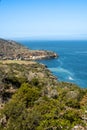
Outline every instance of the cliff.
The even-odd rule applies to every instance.
[[[47,58],[54,58],[59,56],[56,54],[56,53],[48,51],[38,50],[31,50],[16,42],[8,40],[0,39],[0,60],[35,60]]]

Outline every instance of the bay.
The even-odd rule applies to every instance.
[[[20,40],[17,42],[19,42],[25,46],[31,49],[40,50],[48,50],[56,52],[59,56],[59,58],[44,60],[40,60],[37,62],[43,63],[50,69],[53,74],[57,77],[59,81],[63,81],[75,83],[76,84],[83,88],[87,88],[87,41],[37,41],[33,40],[35,41],[25,40]]]

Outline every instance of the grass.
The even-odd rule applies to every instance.
[[[9,64],[13,63],[22,64],[28,65],[29,64],[36,64],[36,62],[32,61],[19,60],[0,60],[0,65],[1,63],[4,64]]]

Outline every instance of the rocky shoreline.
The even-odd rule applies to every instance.
[[[52,58],[56,58],[59,56],[55,53],[50,51],[42,50],[32,50],[27,48],[20,44],[16,42],[2,39],[0,39],[0,60],[27,60],[25,61],[29,60],[33,60],[46,59]]]

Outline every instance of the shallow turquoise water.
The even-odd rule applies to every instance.
[[[49,50],[53,51],[59,54],[59,58],[55,59],[45,60],[38,61],[45,64],[48,66],[48,67],[52,72],[56,77],[57,75],[58,80],[63,81],[71,82],[75,83],[81,87],[87,87],[87,41],[32,41],[24,40],[20,40],[20,44],[21,43],[26,46],[32,49],[36,49]]]

